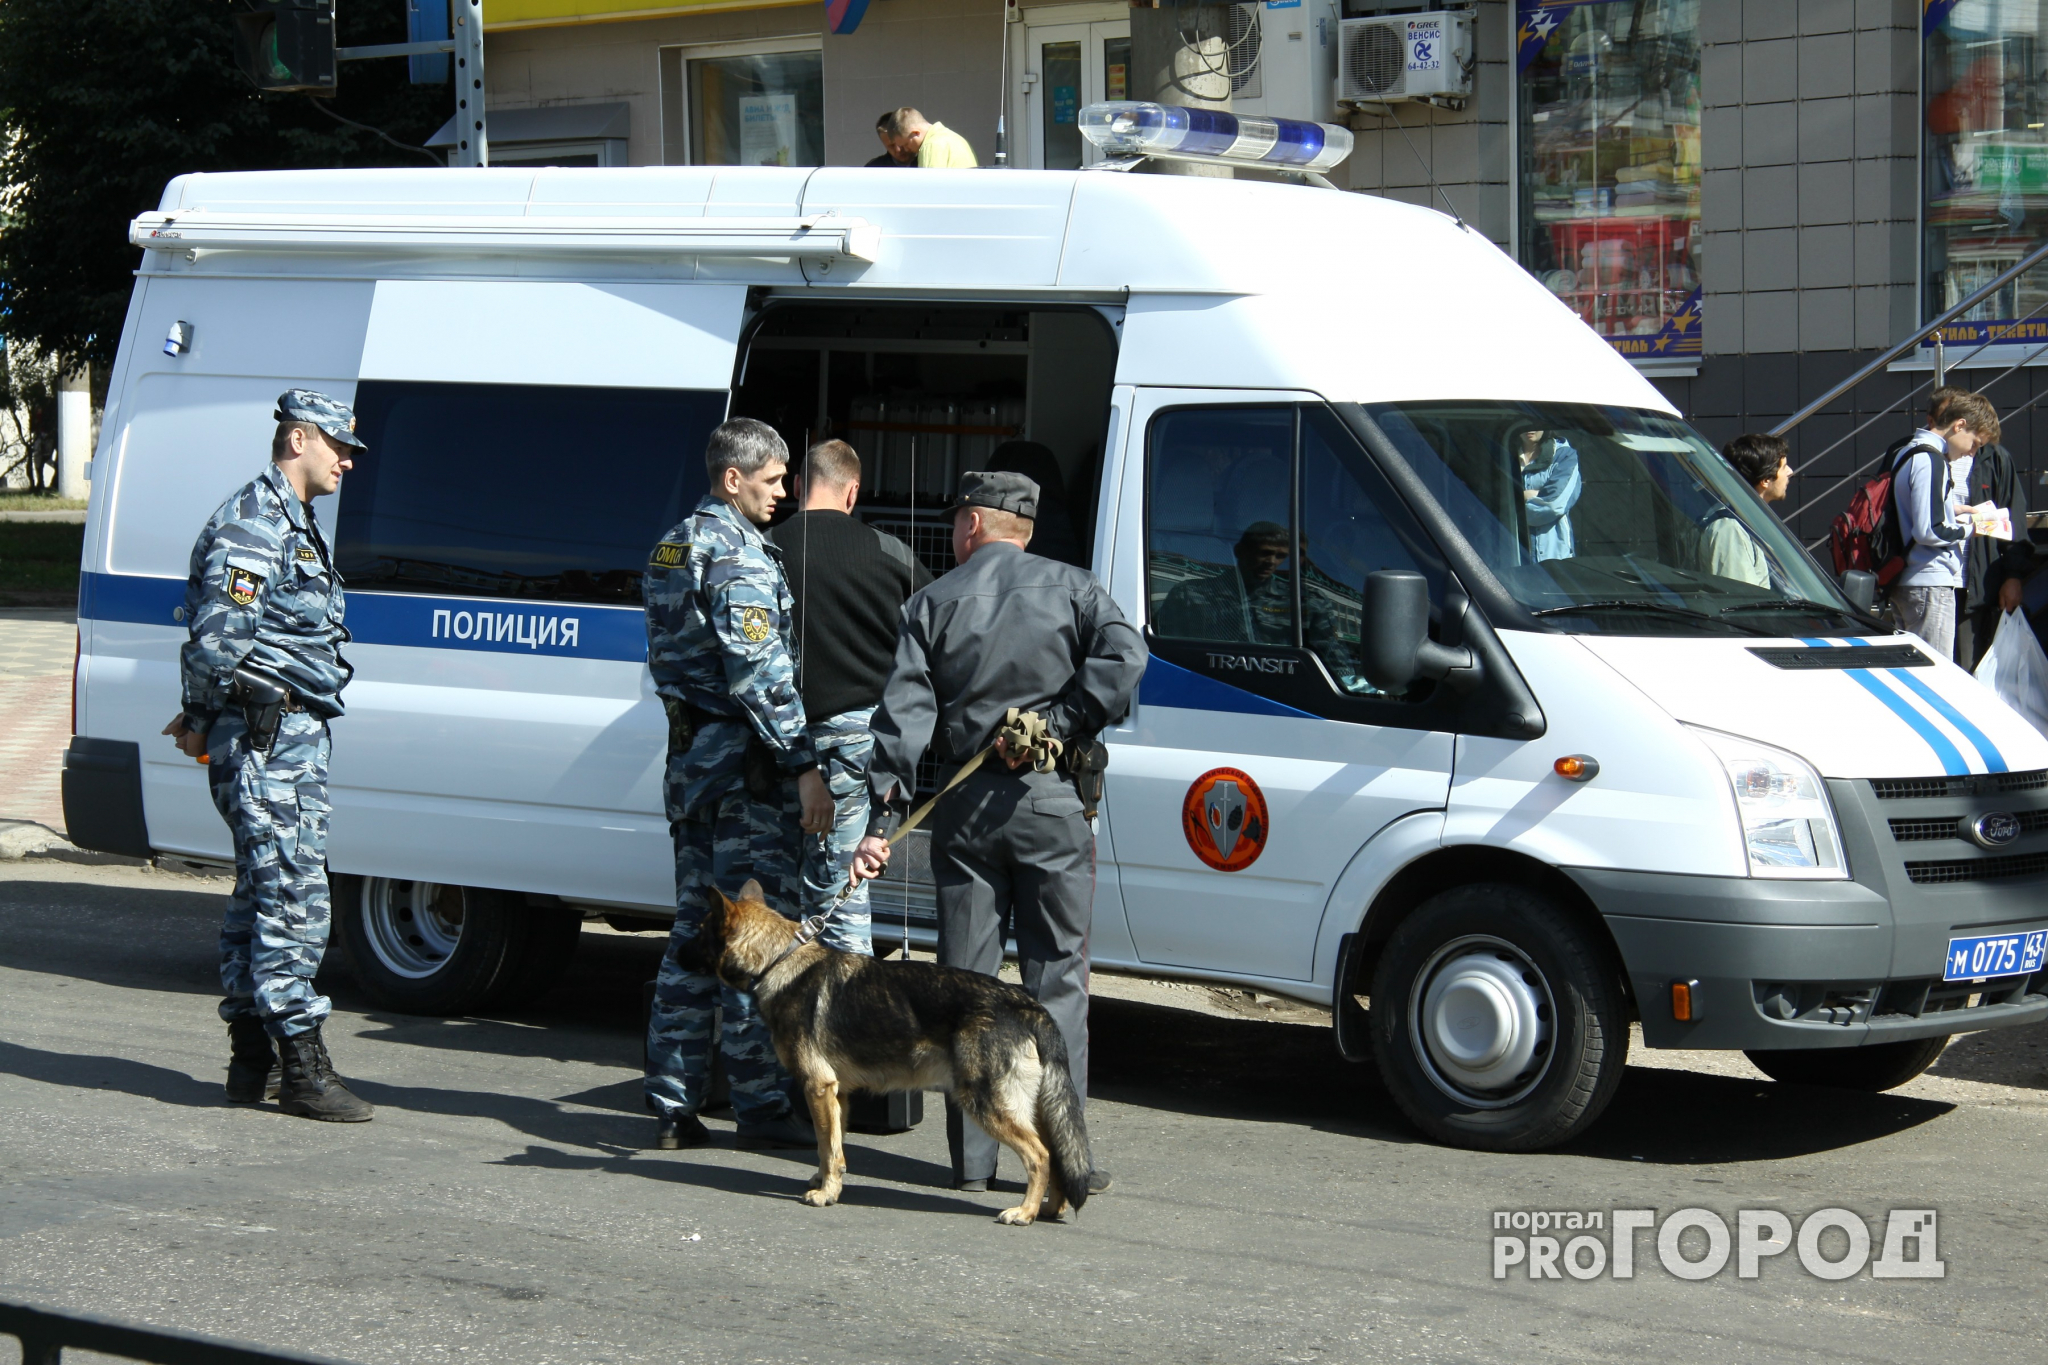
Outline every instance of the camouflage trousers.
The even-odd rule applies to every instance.
[[[325,852],[330,810],[327,783],[330,738],[326,721],[301,711],[282,716],[274,749],[268,757],[251,750],[243,717],[231,708],[220,716],[207,736],[210,795],[232,833],[237,878],[220,937],[223,1020],[259,1017],[273,1037],[292,1037],[320,1027],[332,1006],[313,986],[329,936],[330,904]]]
[[[804,835],[802,872],[805,915],[823,914],[846,879],[855,850],[867,831],[870,809],[867,775],[874,744],[870,723],[875,707],[844,712],[809,726],[809,734],[835,808],[833,829],[823,835]],[[868,884],[863,882],[825,926],[819,941],[842,951],[872,956],[872,942]]]
[[[646,1102],[659,1117],[697,1113],[709,1091],[713,1043],[721,1049],[737,1120],[747,1124],[773,1122],[790,1109],[789,1078],[776,1059],[768,1029],[750,995],[723,985],[713,976],[685,970],[677,961],[677,950],[693,940],[710,905],[713,886],[731,897],[749,879],[759,880],[770,907],[794,919],[802,904],[800,809],[793,780],[784,782],[779,801],[759,801],[739,786],[687,818],[671,824],[676,859],[677,915],[657,977],[647,1043]]]

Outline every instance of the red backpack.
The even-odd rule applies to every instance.
[[[1855,568],[1875,573],[1880,587],[1888,587],[1905,568],[1905,547],[1903,531],[1892,492],[1898,466],[1915,448],[1908,437],[1887,449],[1887,471],[1865,482],[1854,494],[1846,510],[1830,523],[1830,546],[1837,577]]]

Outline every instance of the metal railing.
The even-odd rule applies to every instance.
[[[2039,247],[1911,335],[1830,388],[1770,430],[1770,435],[1785,435],[1905,355],[1917,350],[1925,339],[1973,309],[2019,276],[2048,260],[2048,245]],[[2007,344],[1988,338],[1955,362],[1946,361],[1937,345],[1936,372],[1793,468],[1795,474],[1803,472],[1921,394],[1945,380],[1945,371],[1966,364],[1995,344]],[[1811,496],[1783,516],[1788,524],[1842,487],[1868,474],[1884,457],[1882,451],[1846,475]],[[1978,387],[1985,390],[2048,352],[2048,344],[2041,345]],[[2005,416],[2017,416],[2048,395],[2046,390]],[[2048,311],[2048,300],[2017,321],[2024,323]],[[1807,543],[1810,550],[1824,543],[1826,535]]]
[[[269,1349],[172,1330],[134,1326],[95,1315],[51,1310],[0,1298],[0,1336],[13,1336],[20,1341],[22,1365],[60,1365],[65,1349],[72,1348],[159,1365],[346,1365],[331,1358]]]

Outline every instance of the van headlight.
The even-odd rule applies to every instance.
[[[1731,784],[1742,826],[1750,876],[1782,878],[1844,878],[1847,874],[1837,825],[1821,778],[1808,763],[1787,751],[1750,739],[1687,725],[1720,759]]]

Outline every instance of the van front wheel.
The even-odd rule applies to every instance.
[[[1426,901],[1398,927],[1380,957],[1371,992],[1371,1035],[1381,1076],[1402,1111],[1429,1136],[1451,1145],[1492,1151],[1531,1151],[1560,1145],[1588,1127],[1610,1102],[1623,1074],[1628,1036],[1622,994],[1607,949],[1553,902],[1527,889],[1497,883],[1453,888]]]

